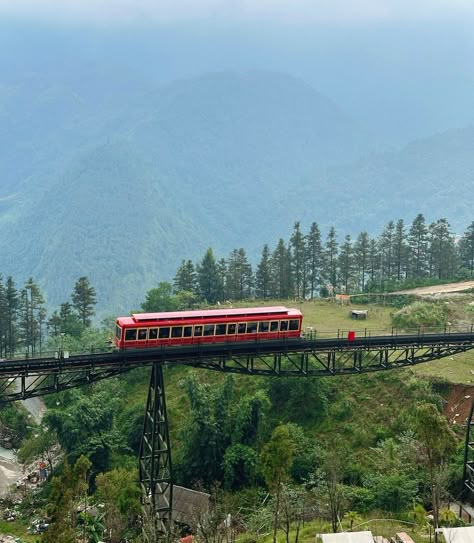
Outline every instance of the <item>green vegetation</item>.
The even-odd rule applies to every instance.
[[[448,492],[457,493],[462,466],[461,433],[454,439],[440,412],[443,404],[439,384],[416,376],[411,369],[341,378],[291,379],[231,377],[174,366],[165,371],[176,483],[214,491],[218,483],[229,506],[241,510],[242,521],[247,530],[244,540],[257,538],[255,529],[262,529],[281,542],[314,540],[314,529],[333,530],[357,525],[372,519],[394,515],[400,520],[412,523],[413,505],[429,510],[437,506],[439,523],[447,522],[434,500]],[[144,367],[116,379],[45,398],[49,407],[43,426],[22,445],[21,456],[28,461],[39,455],[47,461],[57,439],[71,467],[55,469],[56,481],[39,499],[40,510],[56,510],[54,524],[66,535],[86,531],[89,541],[106,526],[122,538],[138,533],[139,495],[136,467],[149,374]],[[296,302],[304,315],[304,322],[318,336],[353,330],[362,335],[390,328],[397,313],[393,306],[343,306],[330,299]],[[417,302],[404,311],[414,319],[410,324],[422,325],[431,308],[442,307],[454,324],[472,318],[471,294],[439,304]],[[97,519],[77,520],[65,527],[70,500],[76,503],[86,500],[89,504],[105,503],[104,515]],[[144,304],[174,304],[181,295],[164,283],[147,295]],[[66,345],[103,334],[84,326],[77,316],[79,335],[54,336]],[[71,478],[81,457],[87,458],[87,490],[74,484]],[[442,469],[438,474],[428,460],[421,463],[420,450],[439,450]],[[369,308],[368,321],[353,321],[348,312],[354,307]],[[446,443],[430,443],[430,435],[423,435],[424,420],[429,417],[436,435]],[[316,520],[302,524],[301,503],[310,508]],[[65,307],[62,324],[67,327],[76,313]],[[262,301],[243,301],[241,305],[262,305]],[[282,301],[267,299],[264,304],[279,305]],[[268,491],[270,496],[264,504],[260,494]],[[64,495],[65,487],[74,489],[70,497]],[[280,447],[285,453],[269,454]],[[391,531],[389,522],[382,530]],[[431,485],[425,484],[434,473]],[[172,310],[180,305],[167,305]],[[260,521],[255,525],[254,513]]]
[[[418,301],[401,309],[394,314],[392,320],[394,327],[401,329],[432,328],[440,328],[446,326],[448,321],[449,313],[448,307],[443,303],[433,303]]]
[[[197,263],[210,245],[218,262],[243,247],[255,271],[264,244],[276,249],[280,239],[291,238],[299,253],[301,235],[287,236],[292,221],[300,220],[300,234],[311,235],[316,252],[318,231],[324,248],[330,236],[332,240],[331,284],[335,283],[335,270],[340,254],[353,256],[368,272],[351,278],[352,268],[343,263],[341,284],[353,282],[367,287],[375,241],[384,230],[384,267],[399,281],[404,267],[389,261],[403,259],[405,246],[398,242],[411,231],[409,221],[422,212],[427,224],[417,221],[409,239],[420,258],[424,258],[426,227],[429,246],[434,226],[441,265],[434,264],[431,273],[445,277],[451,236],[440,238],[448,217],[465,255],[469,259],[472,236],[464,235],[472,222],[472,201],[466,188],[471,181],[473,131],[471,127],[419,141],[397,152],[377,154],[363,131],[318,93],[300,81],[282,74],[254,72],[243,74],[215,74],[184,80],[116,105],[122,95],[115,86],[110,100],[85,100],[76,105],[76,96],[89,96],[90,88],[75,91],[41,80],[40,89],[24,80],[6,87],[3,105],[13,138],[3,135],[0,156],[5,164],[0,202],[0,251],[6,264],[2,272],[22,283],[28,279],[25,269],[32,271],[50,306],[58,307],[78,275],[88,276],[98,293],[98,312],[127,312],[141,301],[145,292],[164,279],[170,281],[182,258]],[[56,122],[47,122],[35,109],[56,111],[62,103]],[[305,276],[298,256],[295,266],[297,293]],[[417,273],[426,272],[429,265],[417,266]],[[394,218],[383,226],[380,217]],[[123,90],[138,87],[128,81]],[[352,165],[349,161],[372,154]],[[284,290],[271,295],[285,298]],[[17,92],[23,96],[15,108]],[[465,269],[472,274],[471,263]]]

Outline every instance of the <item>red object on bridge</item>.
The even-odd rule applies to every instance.
[[[301,338],[302,316],[300,310],[277,306],[275,307],[260,307],[233,309],[219,309],[175,312],[134,314],[129,317],[120,317],[116,319],[116,329],[115,344],[119,349],[138,348],[147,348],[177,345],[247,341],[278,339]]]
[[[351,342],[355,340],[355,331],[349,331],[348,334],[348,341]]]

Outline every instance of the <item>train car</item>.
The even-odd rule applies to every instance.
[[[178,345],[278,339],[299,338],[301,334],[302,320],[302,315],[299,310],[279,306],[232,309],[217,309],[173,312],[151,313],[139,313],[126,317],[120,317],[116,319],[115,345],[120,349],[136,349]]]

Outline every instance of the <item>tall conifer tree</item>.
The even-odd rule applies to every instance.
[[[260,261],[257,268],[255,282],[255,291],[256,297],[265,300],[270,296],[271,288],[271,280],[270,257],[270,250],[268,244],[265,244],[262,253]]]
[[[196,293],[197,289],[196,273],[194,265],[191,260],[183,260],[175,275],[173,282],[174,291],[175,293],[185,291]]]
[[[424,217],[422,214],[418,214],[414,220],[409,230],[408,237],[408,263],[410,276],[416,278],[422,277],[426,275],[427,263],[427,236],[428,232]]]
[[[339,281],[342,289],[347,293],[350,291],[353,278],[354,263],[353,256],[353,250],[351,237],[350,235],[346,235],[343,243],[340,248],[338,259],[339,277]]]
[[[335,288],[337,283],[337,267],[338,247],[337,236],[335,228],[331,227],[326,240],[325,249],[325,265],[326,263],[325,277],[331,286]]]
[[[461,264],[464,269],[468,270],[471,278],[474,278],[474,220],[464,233],[459,243],[459,247],[460,253]]]
[[[369,264],[369,260],[370,240],[367,232],[364,231],[359,234],[354,247],[355,261],[358,273],[359,281],[359,288],[364,291],[366,280],[367,269]]]
[[[222,290],[222,281],[220,277],[216,260],[212,248],[208,248],[204,256],[201,261],[197,266],[197,276],[199,293],[204,300],[211,304],[215,304],[218,300],[219,294]]]
[[[311,225],[309,233],[307,237],[307,255],[308,277],[308,284],[310,299],[314,298],[317,290],[321,283],[321,277],[324,265],[323,251],[321,243],[321,236],[319,227],[317,223],[313,222]]]
[[[89,327],[91,323],[91,318],[95,313],[94,307],[96,304],[96,291],[90,284],[89,279],[85,276],[81,276],[74,286],[74,290],[71,296],[72,305],[84,327]]]
[[[295,297],[299,299],[306,297],[306,245],[304,236],[301,231],[299,220],[294,225],[293,233],[290,239],[291,261],[291,267],[294,291]]]

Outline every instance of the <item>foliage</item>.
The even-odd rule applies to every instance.
[[[77,516],[75,508],[77,499],[81,499],[87,495],[88,487],[88,474],[91,464],[85,457],[81,456],[72,468],[66,461],[61,475],[53,477],[51,482],[52,486],[52,490],[48,505],[48,511],[51,521],[48,530],[43,534],[42,541],[45,543],[76,543],[76,538]]]
[[[429,487],[428,493],[430,495],[435,527],[438,528],[440,520],[440,513],[443,497],[447,487],[448,481],[447,463],[456,450],[456,438],[445,417],[432,404],[422,403],[417,408],[415,414],[415,431],[421,444],[421,450],[422,454],[421,459],[425,464],[427,468]]]
[[[394,327],[402,329],[438,327],[447,325],[449,314],[447,306],[441,303],[435,303],[418,301],[400,310],[394,314],[392,320]]]
[[[268,380],[268,394],[272,403],[277,409],[279,413],[284,413],[287,419],[304,423],[310,421],[319,421],[325,418],[328,408],[328,384],[326,380],[318,378],[297,379],[291,378],[277,378]]]
[[[18,453],[18,457],[19,461],[25,464],[31,464],[35,459],[40,458],[47,461],[49,466],[49,472],[52,473],[53,469],[53,461],[57,446],[57,437],[54,432],[41,426],[40,428],[35,431],[35,434],[22,441],[21,447]]]
[[[256,453],[254,449],[262,419],[269,404],[268,399],[263,391],[252,397],[245,395],[238,397],[235,393],[235,383],[233,377],[228,377],[219,385],[212,387],[199,381],[193,372],[182,384],[186,390],[190,401],[191,413],[181,433],[183,443],[182,458],[176,469],[183,480],[199,482],[209,488],[213,482],[225,479],[226,485],[235,489],[255,482],[256,470]]]
[[[94,307],[96,304],[96,293],[95,288],[91,286],[88,277],[82,275],[75,284],[74,290],[71,296],[72,305],[84,327],[87,327],[91,325],[91,318],[95,313]]]
[[[140,497],[141,493],[138,483],[138,473],[135,471],[130,471],[123,469],[115,469],[109,472],[99,474],[96,479],[96,496],[99,501],[104,504],[105,510],[104,522],[106,531],[111,536],[110,543],[116,543],[122,541],[128,530],[134,526],[141,511]]]
[[[68,393],[66,406],[60,405],[48,410],[44,418],[44,423],[56,433],[60,444],[67,451],[69,459],[73,462],[82,454],[91,460],[94,471],[102,471],[107,467],[111,450],[117,446],[118,438],[113,424],[122,392],[122,385],[117,381],[109,379],[107,383],[97,383],[85,392],[75,389]]]

